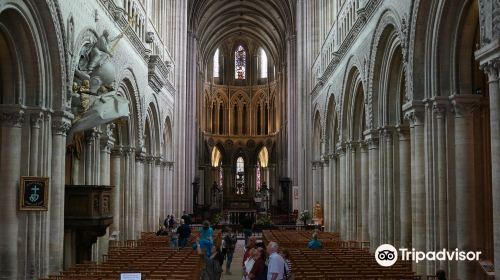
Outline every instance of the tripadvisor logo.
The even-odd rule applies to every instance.
[[[404,261],[413,261],[417,263],[424,260],[431,261],[442,261],[446,260],[451,261],[479,261],[482,252],[478,251],[460,251],[457,249],[450,251],[443,249],[439,251],[430,251],[426,252],[406,249],[407,248],[399,248],[400,259]],[[378,264],[385,267],[389,267],[395,264],[398,259],[398,251],[392,244],[381,244],[375,252],[375,258]]]
[[[390,244],[383,244],[379,246],[375,252],[375,258],[377,262],[380,266],[387,267],[389,267],[395,264],[398,259],[398,253],[395,247]]]

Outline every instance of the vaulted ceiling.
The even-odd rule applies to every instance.
[[[218,45],[226,39],[236,35],[242,39],[254,40],[260,45],[265,46],[271,55],[276,64],[280,65],[279,61],[284,61],[285,55],[287,37],[295,33],[295,0],[191,0],[189,3],[189,23],[190,31],[195,33],[198,40],[202,60],[206,62],[213,54]]]

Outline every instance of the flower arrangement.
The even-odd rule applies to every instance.
[[[261,225],[268,226],[273,225],[273,223],[270,215],[266,214],[262,214],[264,215],[261,215],[257,218],[256,223],[257,225]]]
[[[304,223],[304,225],[306,225],[308,220],[311,219],[311,213],[307,210],[303,210],[305,211],[302,211],[299,215],[298,219]]]

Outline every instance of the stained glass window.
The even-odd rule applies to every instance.
[[[236,166],[236,194],[241,195],[243,195],[245,191],[245,185],[244,166],[244,160],[242,157],[238,157],[237,159]]]
[[[267,56],[263,48],[261,48],[260,51],[260,78],[267,78],[268,76],[268,68],[267,70],[268,65]]]
[[[235,52],[235,79],[241,79],[239,80],[245,79],[246,75],[246,52],[244,48],[240,45]]]
[[[218,78],[219,76],[219,48],[216,49],[213,59],[213,76],[214,78]]]

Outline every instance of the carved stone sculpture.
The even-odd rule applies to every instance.
[[[105,29],[102,35],[96,40],[89,40],[82,48],[80,52],[80,58],[77,69],[75,71],[74,83],[72,87],[72,111],[75,116],[72,126],[68,134],[68,144],[72,143],[72,137],[77,132],[82,131],[108,123],[120,118],[128,117],[129,113],[128,102],[126,98],[117,94],[114,89],[115,79],[115,67],[111,60],[113,48],[123,35],[123,33],[109,41],[109,32]],[[110,44],[115,41],[117,42],[110,49]]]

